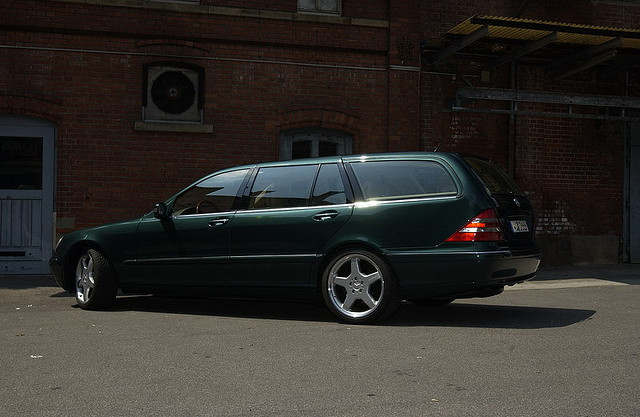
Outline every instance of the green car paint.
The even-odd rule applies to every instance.
[[[479,169],[493,169],[488,162],[447,153],[398,153],[283,161],[232,168],[214,173],[196,182],[141,218],[72,232],[61,239],[50,262],[52,271],[59,285],[70,291],[77,289],[77,265],[80,254],[90,247],[102,253],[114,271],[118,287],[125,292],[204,294],[225,297],[315,298],[323,294],[322,278],[338,254],[351,251],[362,252],[363,262],[380,258],[378,272],[351,274],[363,277],[372,276],[397,293],[396,299],[448,299],[497,294],[503,287],[534,277],[541,256],[533,235],[533,211],[525,195],[515,188],[503,193],[491,192]],[[486,210],[498,214],[503,239],[490,241],[446,241],[475,217]],[[351,322],[366,322],[360,315],[375,317],[378,302],[384,305],[382,291],[367,288],[366,302],[372,304],[361,313],[339,317]],[[432,172],[440,183],[432,185],[430,174],[415,174],[416,184],[408,183],[412,172]],[[355,295],[361,294],[362,279],[353,278],[349,283]],[[377,279],[386,270],[387,277]],[[269,183],[270,174],[276,183]]]

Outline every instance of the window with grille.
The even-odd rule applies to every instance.
[[[318,13],[340,15],[341,13],[341,0],[298,0],[298,12],[314,13]]]
[[[280,159],[284,160],[341,155],[352,153],[352,136],[346,133],[337,130],[320,128],[297,128],[283,132],[281,136]]]

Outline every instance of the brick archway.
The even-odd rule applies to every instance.
[[[355,139],[359,133],[359,119],[357,116],[338,110],[327,108],[304,108],[302,109],[288,110],[280,111],[277,116],[275,121],[267,124],[266,128],[276,135],[285,130],[304,127],[316,127],[337,130],[353,135]]]
[[[344,132],[352,137],[351,145],[354,152],[357,152],[360,135],[360,131],[359,127],[360,121],[359,117],[339,110],[324,107],[318,108],[311,108],[305,108],[289,109],[278,112],[274,120],[266,123],[265,127],[268,132],[270,132],[279,154],[281,150],[281,146],[280,141],[282,132],[288,131],[292,129],[303,128],[320,128]]]
[[[49,98],[15,94],[8,94],[4,95],[0,95],[0,114],[10,114],[19,116],[32,117],[47,120],[54,122],[58,122],[58,114],[61,104],[54,100]]]

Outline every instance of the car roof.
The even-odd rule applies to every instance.
[[[250,169],[266,167],[291,166],[318,164],[324,164],[346,162],[357,162],[381,160],[406,160],[427,158],[428,159],[434,158],[441,159],[451,162],[454,160],[461,160],[460,153],[440,152],[417,152],[397,152],[375,153],[334,156],[314,158],[306,158],[276,161],[268,161],[237,166],[231,166],[211,173],[206,176],[207,177],[225,172],[234,171],[244,169]]]
[[[387,153],[373,153],[335,156],[315,158],[309,158],[289,160],[264,162],[234,168],[273,166],[282,166],[301,165],[314,164],[346,162],[382,159],[408,159],[436,157],[447,159],[456,154],[444,152],[389,152]]]

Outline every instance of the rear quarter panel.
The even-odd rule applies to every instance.
[[[477,179],[461,159],[449,153],[436,156],[424,157],[412,155],[400,157],[401,160],[433,161],[442,165],[452,177],[458,190],[456,196],[434,197],[369,201],[360,201],[355,204],[353,215],[339,236],[346,239],[362,240],[378,248],[383,252],[430,249],[436,247],[476,215],[492,206],[492,201]],[[358,200],[363,200],[356,178],[351,174],[350,179]],[[374,160],[388,160],[382,157]]]
[[[388,261],[395,273],[404,291],[410,291],[414,288],[429,289],[450,287],[455,282],[467,282],[473,279],[470,274],[453,267],[459,260],[471,261],[470,273],[476,258],[474,252],[478,250],[478,246],[443,243],[446,239],[479,213],[493,206],[493,201],[474,175],[462,161],[453,154],[428,158],[412,157],[408,159],[436,161],[444,165],[454,178],[459,191],[455,196],[408,199],[404,200],[359,202],[355,203],[352,217],[323,253],[329,253],[333,248],[348,245],[362,245],[376,250]],[[356,195],[360,194],[357,182],[352,180]],[[489,244],[488,250],[497,250],[497,244]]]

